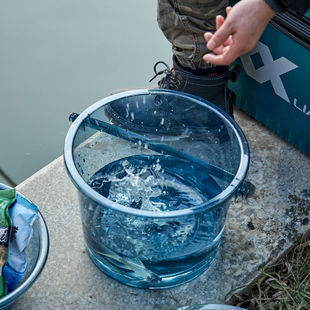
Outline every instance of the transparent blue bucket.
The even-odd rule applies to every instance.
[[[232,118],[212,104],[197,97],[174,91],[156,89],[130,91],[108,97],[92,105],[79,115],[71,115],[72,124],[65,139],[64,158],[67,171],[79,194],[81,215],[86,248],[90,257],[99,269],[111,277],[125,284],[139,288],[158,289],[173,287],[194,279],[207,269],[215,257],[224,228],[225,220],[230,198],[240,189],[247,173],[249,162],[249,151],[247,142],[242,131]]]

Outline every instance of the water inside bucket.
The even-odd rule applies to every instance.
[[[90,186],[103,196],[122,205],[138,209],[152,211],[171,211],[196,207],[200,206],[208,200],[221,192],[221,189],[215,181],[206,170],[188,161],[173,156],[157,155],[136,155],[116,161],[102,168],[93,175],[88,182]]]
[[[225,205],[207,212],[195,215],[163,219],[153,219],[134,217],[98,207],[88,209],[83,218],[89,219],[88,226],[93,228],[86,232],[86,241],[89,246],[91,255],[100,260],[108,261],[110,268],[124,274],[129,273],[132,278],[134,272],[140,271],[136,277],[141,279],[153,279],[155,283],[160,280],[163,275],[172,277],[186,270],[190,270],[202,261],[211,263],[215,255],[217,246],[221,235],[226,212]],[[131,208],[159,212],[172,211],[202,206],[207,201],[221,192],[221,188],[209,174],[207,170],[193,163],[173,156],[157,155],[135,155],[115,161],[100,169],[89,179],[88,184],[99,193],[108,199]]]

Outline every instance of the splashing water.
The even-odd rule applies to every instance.
[[[204,194],[202,193],[175,173],[172,173],[171,168],[167,171],[161,166],[159,157],[153,158],[147,165],[145,162],[146,157],[149,161],[150,156],[138,157],[133,157],[119,161],[110,169],[104,168],[98,171],[91,179],[89,183],[91,187],[107,198],[122,205],[138,209],[152,211],[171,211],[198,206],[206,201]],[[173,160],[169,158],[169,165]],[[165,157],[165,165],[168,159]]]

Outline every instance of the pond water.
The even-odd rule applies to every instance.
[[[148,83],[153,74],[153,66],[156,61],[164,60],[171,66],[171,48],[158,27],[156,19],[156,1],[133,0],[129,1],[87,0],[42,1],[38,0],[24,1],[2,1],[0,12],[0,128],[1,135],[0,150],[0,181],[9,185],[8,177],[17,185],[62,154],[64,139],[69,126],[68,117],[71,112],[80,112],[93,103],[109,95],[111,91],[120,88],[146,88],[154,86],[156,82]]]

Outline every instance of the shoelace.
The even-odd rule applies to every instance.
[[[156,77],[160,75],[165,74],[165,76],[158,82],[158,86],[161,88],[170,89],[174,89],[175,87],[175,75],[173,69],[170,69],[168,65],[163,61],[159,61],[155,63],[154,68],[155,75],[151,78],[149,82],[153,81]],[[157,68],[159,64],[161,64],[165,66],[166,68],[160,71],[157,71]]]

